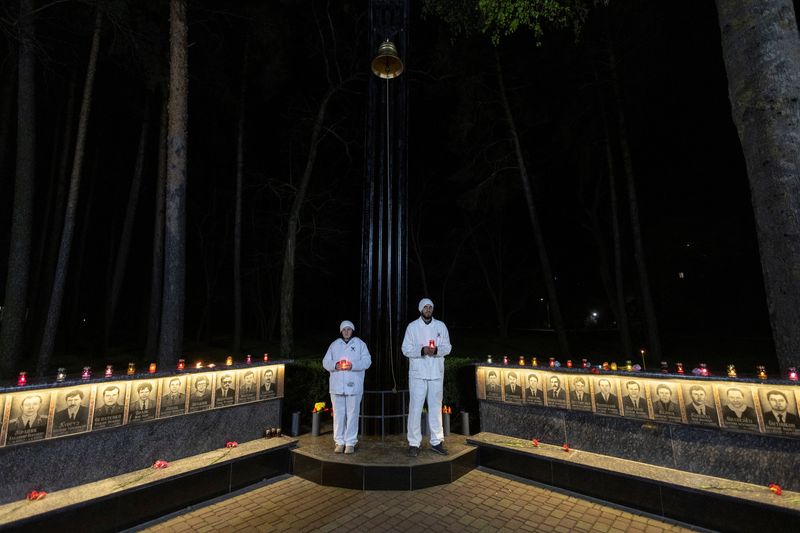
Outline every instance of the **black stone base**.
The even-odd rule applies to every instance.
[[[143,523],[207,500],[224,495],[260,481],[289,473],[291,464],[290,449],[293,443],[277,447],[226,462],[222,461],[211,466],[149,484],[37,515],[0,526],[4,530],[39,533],[43,531],[82,532],[96,532],[117,531]]]
[[[478,462],[480,466],[622,505],[686,523],[721,531],[751,532],[756,531],[800,531],[800,512],[755,501],[710,492],[630,475],[615,471],[595,468],[549,457],[540,456],[482,442],[478,439],[467,439],[468,443],[478,446]]]
[[[363,438],[355,455],[333,454],[333,443],[324,437],[316,438],[301,437],[299,447],[292,450],[292,473],[298,476],[318,484],[360,490],[414,490],[452,482],[474,468],[477,463],[477,451],[475,447],[465,445],[463,436],[451,436],[444,441],[450,452],[448,456],[438,456],[424,446],[417,458],[407,458],[405,439],[395,442],[371,441]]]

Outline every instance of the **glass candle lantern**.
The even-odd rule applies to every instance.
[[[669,373],[669,366],[667,362],[665,361],[661,361],[660,364],[661,373]]]
[[[706,363],[700,363],[699,365],[700,375],[703,376],[708,376],[709,372]]]
[[[195,368],[198,369],[202,369],[203,367],[203,362],[201,361],[197,361],[195,365]]]
[[[757,371],[757,376],[758,378],[763,380],[767,379],[767,374],[764,365],[759,365],[756,367]]]
[[[108,378],[113,376],[113,365],[107,365],[105,369],[104,376],[104,377]]]
[[[538,366],[538,360],[536,356],[532,357],[531,365],[534,367]]]
[[[677,362],[676,365],[676,373],[679,374],[684,374],[684,367],[682,362]]]
[[[179,371],[184,371],[185,369],[185,359],[179,359],[177,363],[176,369]]]
[[[91,368],[88,366],[84,367],[81,374],[81,378],[84,380],[89,380],[91,377]]]
[[[508,365],[509,361],[508,356],[503,356],[503,363],[504,365]]]
[[[25,386],[27,383],[27,372],[25,371],[20,371],[18,376],[17,385],[20,386]]]
[[[736,369],[734,364],[731,364],[727,365],[727,376],[731,378],[736,378],[737,374]]]
[[[56,380],[57,382],[61,382],[65,381],[66,377],[66,369],[62,367],[57,370]]]
[[[612,361],[609,368],[610,368],[611,371],[616,371],[618,370],[618,366],[616,362]]]
[[[625,370],[629,372],[633,370],[633,365],[631,360],[626,360],[625,366]]]
[[[795,367],[790,367],[788,370],[788,376],[787,374],[788,379],[794,381],[798,381],[798,373]]]
[[[572,360],[570,359],[568,359],[566,363],[567,367],[568,368],[572,368],[573,366]]]
[[[487,360],[485,361],[489,364],[492,364],[493,362],[491,353],[487,355]]]
[[[269,355],[268,353],[264,353],[263,356],[263,360],[264,362],[268,362],[269,360]]]
[[[582,358],[581,368],[585,369],[589,369],[591,365],[590,364],[586,358],[584,358],[583,360]]]
[[[232,366],[233,364],[233,357],[231,356],[227,356],[226,359],[226,363],[225,361],[226,366]]]
[[[525,357],[521,355],[519,358],[519,365],[521,366],[525,366]]]
[[[555,359],[554,357],[550,357],[549,359],[549,363],[548,363],[550,368],[554,368],[555,366]]]
[[[251,364],[252,362],[252,356],[251,354],[247,354],[246,357],[246,364]]]
[[[153,374],[156,373],[157,368],[157,364],[154,362],[153,362],[149,364],[149,373]]]

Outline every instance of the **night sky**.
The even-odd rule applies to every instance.
[[[774,360],[745,165],[730,110],[714,2],[616,1],[591,13],[578,39],[571,31],[548,30],[540,46],[524,31],[500,41],[499,51],[565,319],[580,351],[612,354],[619,347],[597,266],[597,251],[586,225],[596,192],[598,219],[608,247],[611,242],[602,112],[608,114],[614,150],[622,230],[626,300],[636,346],[644,342],[643,318],[634,263],[606,50],[610,38],[616,53],[639,203],[644,246],[666,356],[673,360],[685,354],[723,361],[732,353],[749,362]],[[305,166],[311,122],[326,82],[315,16],[327,22],[326,2],[193,2],[189,2],[190,74],[186,326],[187,351],[230,346],[232,331],[232,245],[236,142],[243,50],[248,46],[243,264],[246,347],[274,346],[278,335],[275,321],[286,215],[291,204],[292,184]],[[497,341],[499,346],[537,351],[524,339],[547,322],[541,271],[497,92],[492,45],[486,36],[454,37],[439,19],[421,16],[419,2],[413,2],[408,49],[404,55],[409,85],[409,231],[417,235],[429,291],[463,355],[478,355],[498,334],[495,312],[479,265],[482,260],[511,315],[511,341]],[[56,351],[87,352],[100,359],[102,314],[125,207],[148,88],[153,94],[147,165],[121,303],[110,340],[110,349],[137,351],[144,345],[149,288],[160,83],[166,71],[167,16],[162,6],[112,1],[117,19],[103,34],[72,261]],[[366,99],[371,52],[366,45],[366,2],[330,2],[336,45],[325,48],[354,79],[333,100],[303,216],[296,283],[295,332],[301,349],[324,350],[316,338],[333,338],[340,319],[358,320]],[[47,204],[62,136],[69,82],[73,74],[82,85],[93,7],[76,1],[47,8],[39,17],[36,219],[34,250],[41,245]],[[0,276],[5,277],[13,196],[14,115],[1,115],[13,127],[0,162]],[[0,84],[13,84],[16,65],[10,25],[2,26]],[[418,257],[409,250],[409,321],[423,290]],[[32,353],[44,307],[41,301],[33,305],[26,349]],[[14,21],[18,14],[17,2],[5,2],[2,17]],[[586,319],[596,310],[597,323]]]

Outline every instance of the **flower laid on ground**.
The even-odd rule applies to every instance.
[[[535,438],[533,438],[532,441],[532,443],[534,447],[538,447],[539,445],[539,440]]]
[[[238,442],[234,441],[230,441],[226,443],[226,448],[234,448],[238,447]]]
[[[569,445],[566,443],[562,445],[562,450],[566,452],[570,452],[571,451]]]
[[[26,496],[27,500],[34,501],[40,500],[46,497],[47,495],[48,494],[44,491],[40,491],[34,490],[29,492]]]
[[[169,463],[166,461],[162,460],[158,460],[153,464],[152,468],[157,469],[163,469],[169,467]]]
[[[769,487],[770,491],[777,495],[781,495],[782,493],[782,489],[780,485],[774,483],[770,483],[768,487]]]

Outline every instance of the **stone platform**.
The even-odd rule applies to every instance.
[[[364,490],[413,490],[450,483],[476,467],[477,452],[475,447],[466,443],[465,437],[461,435],[452,435],[445,438],[445,445],[450,453],[444,457],[432,451],[427,443],[422,445],[418,458],[407,457],[408,444],[404,435],[387,436],[383,441],[378,437],[361,437],[355,455],[334,454],[334,443],[331,435],[323,433],[319,438],[306,435],[299,437],[297,447],[292,450],[292,462],[293,474],[321,485]]]
[[[774,494],[767,485],[758,485],[648,464],[580,450],[565,451],[562,447],[540,443],[536,447],[531,440],[484,432],[468,438],[467,442],[478,447],[478,461],[480,466],[647,512],[655,515],[720,531],[800,531],[800,493],[783,489],[781,495]]]

